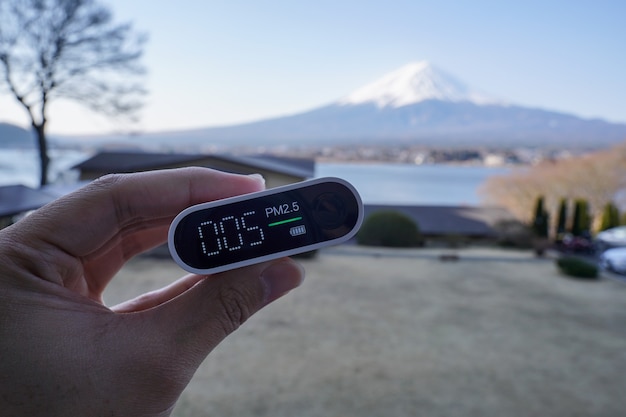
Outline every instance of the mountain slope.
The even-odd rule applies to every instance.
[[[478,92],[459,80],[426,62],[415,62],[402,67],[326,106],[298,114],[239,125],[175,132],[148,134],[132,141],[143,143],[249,145],[270,146],[274,145],[305,146],[343,145],[367,143],[402,144],[421,144],[433,146],[511,146],[575,147],[604,147],[626,140],[626,125],[609,123],[598,119],[591,120],[553,111],[511,105]]]
[[[33,148],[35,145],[35,141],[32,133],[18,126],[12,124],[0,122],[0,148]]]
[[[204,129],[193,131],[150,135],[153,140],[164,139],[169,140],[214,142],[234,144],[297,145],[313,145],[373,143],[409,143],[439,146],[467,145],[512,146],[553,146],[557,147],[608,146],[626,139],[626,125],[611,124],[600,120],[587,120],[566,114],[516,106],[480,105],[465,101],[459,103],[437,100],[427,100],[396,108],[388,107],[378,108],[375,104],[345,105],[331,105],[301,114],[230,127]]]

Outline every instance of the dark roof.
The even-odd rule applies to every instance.
[[[136,151],[138,152],[102,152],[72,167],[80,170],[97,172],[105,174],[112,173],[126,173],[159,168],[167,166],[189,164],[210,159],[220,160],[232,163],[246,165],[255,168],[264,169],[303,178],[312,178],[315,173],[315,161],[295,158],[286,158],[261,155],[239,156],[227,154],[188,154],[166,153],[155,153]]]
[[[36,209],[54,200],[55,196],[40,190],[33,189],[23,185],[10,185],[6,186],[0,186],[0,217],[7,217],[16,215],[25,212]]]
[[[268,155],[252,155],[240,156],[225,154],[212,155],[215,158],[264,169],[304,178],[312,178],[315,174],[315,161],[312,159],[296,158],[283,157]]]
[[[398,211],[410,217],[417,223],[422,234],[431,236],[454,235],[481,237],[495,237],[496,233],[493,227],[499,220],[510,220],[514,218],[506,209],[497,207],[483,207],[443,206],[405,206],[383,205],[373,205],[365,204],[365,218],[372,213],[377,211],[388,210]]]
[[[135,152],[101,152],[74,166],[73,169],[85,170],[106,173],[126,173],[157,168],[165,166],[190,163],[201,160],[208,156],[202,155],[179,154],[159,153]]]

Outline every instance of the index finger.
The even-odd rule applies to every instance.
[[[118,235],[168,224],[178,212],[189,206],[203,202],[216,200],[263,189],[265,184],[260,176],[247,176],[227,173],[205,168],[183,168],[131,174],[110,175],[97,180],[78,191],[62,198],[43,208],[31,218],[38,235],[29,237],[50,243],[74,257],[86,257],[101,250]]]

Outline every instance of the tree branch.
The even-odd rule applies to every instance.
[[[114,117],[123,116],[133,118],[142,105],[141,97],[146,93],[138,79],[144,72],[140,62],[146,37],[133,33],[131,24],[114,24],[111,11],[94,0],[0,0],[0,83],[7,85],[9,91],[27,112],[39,139],[43,172],[47,161],[44,129],[47,122],[47,109],[50,102],[58,98],[65,98],[76,101],[95,111]],[[42,173],[42,185],[46,174]]]

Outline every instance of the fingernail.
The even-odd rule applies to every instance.
[[[284,260],[273,263],[269,266],[261,273],[260,278],[265,288],[265,305],[279,298],[295,288],[300,286],[304,278],[304,269],[298,264],[291,260]]]
[[[261,174],[255,173],[254,174],[250,174],[247,176],[253,178],[256,180],[260,183],[264,185],[265,185],[265,179]]]

